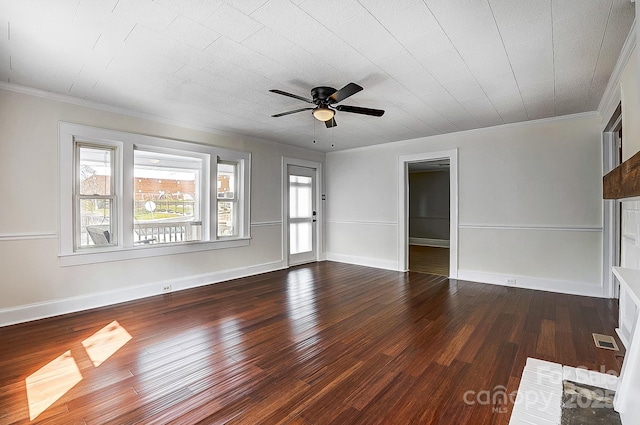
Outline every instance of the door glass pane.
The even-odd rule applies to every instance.
[[[199,158],[139,150],[135,150],[134,158],[134,244],[148,244],[171,243],[201,240],[201,225],[199,192],[201,171],[203,160]]]
[[[112,209],[112,204],[110,199],[98,198],[85,198],[80,200],[80,247],[99,246],[106,246],[114,244],[113,231],[110,220]]]
[[[290,178],[290,189],[289,193],[290,203],[290,218],[308,218],[312,216],[312,179],[309,177],[291,175]]]
[[[296,254],[306,252],[310,252],[312,249],[312,224],[309,222],[305,222],[301,223],[290,223],[290,254]]]

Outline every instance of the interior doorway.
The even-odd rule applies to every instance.
[[[408,183],[409,189],[408,240],[409,270],[419,272],[449,277],[450,213],[450,163],[448,158],[419,162],[408,163]]]
[[[448,273],[449,278],[457,278],[458,272],[458,170],[457,149],[445,151],[399,156],[399,210],[398,215],[399,219],[398,230],[398,268],[402,271],[408,271],[410,264],[411,250],[412,246],[418,246],[416,242],[421,242],[415,239],[411,240],[409,230],[411,225],[410,210],[410,198],[409,175],[410,170],[416,171],[423,167],[433,166],[439,168],[444,168],[448,165],[448,192],[448,235],[449,239],[448,256],[448,270],[441,273]],[[436,240],[444,238],[422,238],[427,240],[426,242],[432,245],[437,244]],[[425,216],[431,215],[426,211]],[[442,217],[441,213],[436,216]]]
[[[612,271],[612,266],[620,266],[622,262],[622,236],[621,232],[622,226],[622,212],[621,203],[616,200],[603,200],[603,296],[610,298],[619,298],[619,285]],[[603,176],[622,163],[622,112],[620,103],[603,131]]]

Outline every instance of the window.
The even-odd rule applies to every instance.
[[[250,154],[221,148],[141,135],[113,131],[60,122],[59,132],[60,196],[60,257],[63,265],[71,265],[247,245],[249,238],[249,198]]]
[[[114,147],[104,147],[94,146],[78,142],[76,146],[76,155],[77,161],[75,168],[77,175],[75,191],[75,208],[77,216],[75,234],[75,248],[82,248],[92,246],[116,245],[117,241],[115,237],[116,233],[111,219],[116,201],[114,186]]]
[[[203,158],[196,156],[179,155],[134,149],[133,216],[134,221],[133,232],[134,244],[161,244],[202,240],[202,227],[203,205],[200,192],[203,182]]]
[[[218,162],[217,183],[217,237],[232,237],[237,235],[238,226],[237,211],[238,213],[237,201],[236,174],[237,164],[228,162]]]

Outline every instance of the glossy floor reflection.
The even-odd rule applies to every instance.
[[[511,405],[497,410],[488,405],[465,403],[463,395],[469,391],[480,392],[500,387],[509,393],[517,388],[527,356],[592,369],[617,370],[617,361],[611,352],[594,348],[590,333],[613,334],[617,319],[617,304],[613,301],[457,281],[422,273],[403,273],[330,262],[317,263],[36,322],[0,328],[0,424],[36,423],[89,424],[218,424],[288,423],[301,425],[366,423],[403,424],[508,424]],[[61,375],[51,392],[43,390],[53,368]]]

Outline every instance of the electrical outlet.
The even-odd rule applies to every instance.
[[[506,285],[515,286],[516,284],[516,278],[506,278],[505,281]]]
[[[169,284],[170,285],[166,285],[162,286],[162,293],[166,293],[171,292],[172,288],[173,287]]]

